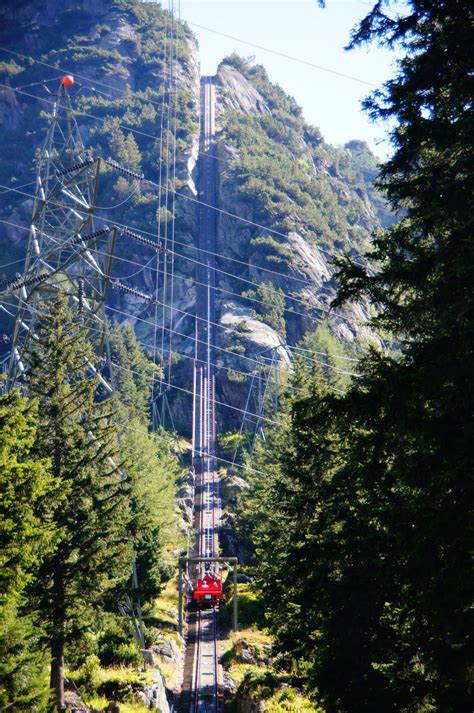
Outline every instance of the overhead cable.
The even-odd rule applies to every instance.
[[[203,206],[244,223],[258,228],[275,235],[288,239],[288,235],[282,232],[242,217],[234,213],[210,204],[208,204],[198,199],[188,195],[174,191],[174,193],[184,199]],[[25,95],[47,104],[54,105],[54,102],[40,98],[33,94],[28,93],[5,84],[0,83],[0,87]],[[74,113],[79,116],[85,116],[104,123],[107,121],[107,117],[102,117],[78,110]],[[119,127],[134,133],[145,136],[149,138],[157,139],[157,137],[138,130],[126,125],[118,124]],[[317,247],[320,252],[334,259],[336,256],[323,248]],[[147,183],[156,187],[160,184],[156,182],[146,178],[142,179]],[[354,264],[366,267],[364,263],[353,259]]]
[[[226,271],[221,268],[214,268],[217,273],[225,275],[233,279],[253,286],[258,288],[259,283]],[[128,226],[112,220],[98,216],[95,216],[95,220],[123,229],[130,230]],[[207,267],[206,263],[180,253],[174,253],[176,257],[195,264]],[[284,296],[289,300],[301,304],[306,307],[308,302],[283,292]],[[34,197],[33,195],[13,188],[11,190],[27,197]],[[330,313],[331,310],[322,306],[313,307],[319,311]],[[56,205],[59,207],[65,207],[60,203],[56,203],[51,200],[49,205]],[[153,236],[152,232],[141,229],[141,232],[147,235]],[[2,221],[7,223],[9,221]],[[0,183],[0,188],[2,187]]]
[[[324,66],[316,64],[308,60],[292,56],[277,50],[260,45],[254,43],[219,31],[190,21],[186,21],[189,25],[238,42],[264,51],[278,56],[321,71],[371,87],[377,87],[377,85],[371,82]]]

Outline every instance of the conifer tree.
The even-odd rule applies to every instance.
[[[34,578],[38,565],[54,545],[54,532],[50,518],[51,508],[58,503],[58,492],[50,471],[48,460],[34,456],[37,426],[37,408],[35,403],[22,396],[15,390],[0,398],[0,710],[37,711],[41,705],[44,692],[43,679],[43,660],[31,618],[25,610],[24,592],[27,585]]]
[[[363,375],[343,398],[317,393],[294,402],[291,434],[281,452],[279,476],[263,493],[256,515],[277,509],[281,533],[264,523],[254,534],[265,565],[266,596],[279,648],[291,658],[294,667],[331,713],[418,713],[432,711],[455,713],[471,710],[472,665],[469,646],[470,631],[472,514],[474,329],[473,310],[474,260],[470,206],[473,192],[472,161],[472,6],[463,0],[411,0],[398,16],[385,8],[390,3],[378,2],[353,35],[354,45],[374,39],[390,46],[399,44],[406,52],[395,78],[366,102],[374,117],[392,118],[395,153],[382,170],[381,182],[401,221],[376,239],[368,259],[378,264],[375,272],[348,261],[341,264],[339,303],[368,296],[380,309],[373,326],[391,333],[401,349],[396,357],[373,352],[360,367]]]
[[[367,295],[382,308],[375,324],[391,331],[403,346],[399,360],[373,359],[361,404],[353,412],[362,429],[374,430],[372,439],[361,434],[354,442],[355,455],[364,455],[365,469],[359,469],[368,488],[379,491],[377,512],[392,557],[391,592],[382,587],[386,598],[379,625],[391,631],[392,641],[376,666],[408,711],[425,704],[447,712],[469,709],[470,654],[468,609],[472,594],[466,575],[471,566],[469,553],[472,540],[473,406],[474,338],[474,248],[471,213],[465,207],[472,204],[473,192],[472,50],[474,10],[465,0],[410,0],[404,13],[394,18],[379,1],[353,34],[353,46],[373,40],[389,46],[400,46],[406,51],[394,79],[365,103],[374,118],[392,119],[395,153],[382,169],[381,182],[393,208],[405,214],[400,221],[377,240],[370,257],[381,269],[369,274],[350,263],[342,270],[340,300]]]
[[[130,532],[135,551],[138,580],[140,591],[144,599],[149,601],[159,593],[162,580],[169,574],[165,560],[165,548],[172,537],[177,535],[174,513],[175,501],[175,481],[178,474],[178,464],[170,449],[170,438],[164,433],[150,434],[143,422],[136,418],[130,421],[122,437],[122,451],[127,460],[127,473],[130,479],[130,511],[131,515]]]
[[[129,577],[131,562],[130,546],[125,535],[128,522],[128,486],[120,467],[116,431],[109,405],[97,403],[94,397],[98,382],[90,374],[94,354],[81,321],[69,311],[65,297],[59,295],[55,302],[46,306],[37,328],[38,340],[28,368],[28,389],[39,401],[39,453],[50,459],[53,477],[61,490],[62,502],[51,513],[58,540],[57,547],[41,563],[37,582],[31,593],[40,618],[51,654],[51,688],[57,710],[64,710],[64,649],[96,615],[105,593],[119,581]]]
[[[127,471],[130,481],[130,534],[134,547],[139,589],[144,599],[149,600],[159,593],[160,583],[168,573],[164,558],[164,549],[170,533],[176,534],[174,516],[175,481],[178,471],[177,461],[171,450],[170,439],[165,432],[149,434],[149,406],[152,389],[153,374],[157,379],[162,372],[161,366],[154,364],[141,349],[132,325],[127,322],[122,325],[115,323],[110,330],[112,359],[115,367],[115,384],[118,394],[118,407],[121,426],[121,450],[127,465]]]
[[[153,374],[157,379],[162,373],[162,367],[154,364],[140,348],[133,326],[128,321],[121,325],[115,321],[110,330],[110,342],[112,361],[115,367],[114,374],[114,384],[119,396],[118,409],[123,412],[124,421],[133,418],[139,418],[143,423],[147,423],[149,415],[149,407],[152,390],[152,384]]]

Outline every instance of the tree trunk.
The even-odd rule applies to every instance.
[[[54,699],[57,711],[63,712],[65,709],[64,684],[64,639],[63,641],[62,630],[57,637],[54,637],[51,643],[51,665],[50,684],[51,692],[54,696]]]
[[[61,548],[57,554],[57,558],[53,576],[53,600],[52,623],[51,650],[51,666],[50,683],[51,695],[54,700],[57,711],[61,712],[65,711],[64,682],[64,646],[65,642],[64,625],[65,618],[64,587],[64,580],[61,555]]]

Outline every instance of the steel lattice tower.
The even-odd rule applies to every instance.
[[[110,284],[110,275],[117,231],[106,227],[96,231],[94,224],[94,213],[98,188],[101,160],[92,158],[89,152],[84,148],[67,89],[72,83],[72,77],[65,77],[61,82],[54,105],[44,145],[39,154],[34,202],[23,275],[7,283],[0,298],[9,298],[8,306],[2,305],[2,309],[14,317],[7,387],[11,389],[25,368],[25,360],[35,335],[35,325],[40,306],[60,289],[67,294],[82,315],[86,325],[94,335],[98,355],[107,358],[105,302]],[[99,375],[102,385],[110,392],[111,388],[105,379]]]

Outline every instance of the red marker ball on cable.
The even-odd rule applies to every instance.
[[[71,87],[74,83],[74,79],[72,75],[65,75],[61,81],[62,86],[67,87]]]

